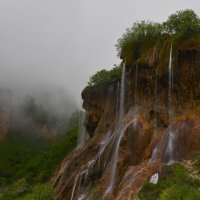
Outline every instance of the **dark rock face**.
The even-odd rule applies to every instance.
[[[115,185],[112,193],[104,199],[112,199],[127,200],[132,199],[142,185],[144,181],[148,179],[155,173],[163,174],[166,170],[165,160],[168,160],[166,152],[169,139],[169,112],[168,108],[169,104],[168,97],[168,73],[169,55],[171,43],[168,40],[161,45],[157,45],[135,60],[126,64],[126,84],[125,109],[127,114],[132,109],[137,111],[134,117],[137,117],[137,122],[135,126],[130,125],[126,130],[120,143],[119,154],[117,165]],[[174,155],[178,161],[190,154],[200,151],[200,48],[193,42],[177,43],[173,45],[173,84],[172,97],[173,119],[170,125],[175,136]],[[110,131],[112,135],[116,127],[118,114],[117,109],[118,101],[117,85],[106,88],[99,88],[95,87],[88,90],[83,91],[82,96],[84,101],[83,106],[86,110],[86,118],[85,125],[91,137],[83,147],[73,152],[62,164],[52,179],[52,184],[57,191],[56,200],[70,199],[73,191],[73,186],[77,175],[86,169],[89,162],[94,158],[101,146],[103,139]],[[85,183],[80,177],[78,188],[74,189],[74,199],[77,199],[77,193],[82,194],[86,191],[89,185],[93,188],[100,188],[99,191],[102,197],[108,186],[110,174],[113,168],[111,167],[112,159],[109,160],[105,167],[101,163],[92,169]],[[155,162],[149,162],[156,148],[157,153]],[[106,149],[102,159],[109,158],[110,152]]]

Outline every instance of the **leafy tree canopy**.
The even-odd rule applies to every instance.
[[[137,53],[138,54],[152,46],[157,41],[165,35],[172,35],[174,39],[188,39],[192,37],[200,36],[200,19],[196,13],[192,10],[187,9],[182,11],[178,11],[174,14],[170,15],[167,21],[161,24],[147,21],[147,22],[143,21],[134,23],[132,27],[126,30],[126,31],[118,41],[116,47],[117,48],[118,56],[123,56],[123,58],[128,59],[127,57],[130,53],[132,57],[133,56],[137,57]],[[125,54],[126,56],[122,55]]]
[[[129,64],[131,64],[133,60],[136,60],[150,49],[155,46],[156,42],[162,42],[166,39],[172,39],[176,40],[185,39],[189,39],[193,37],[200,37],[200,19],[197,15],[193,10],[186,9],[182,11],[178,11],[174,14],[170,15],[167,21],[163,23],[156,23],[148,21],[135,22],[131,28],[126,29],[126,31],[118,41],[116,45],[117,51],[119,56]],[[121,80],[121,66],[118,67],[116,67],[109,71],[105,70],[105,69],[98,72],[90,78],[88,86],[106,86]]]
[[[198,36],[200,35],[200,20],[196,13],[192,10],[186,9],[187,10],[179,11],[178,11],[174,14],[170,15],[170,16],[167,21],[163,23],[166,32],[170,34],[174,34],[179,38],[183,38],[181,37],[188,38]]]
[[[104,86],[114,83],[120,80],[121,78],[121,66],[115,66],[111,71],[107,70],[103,69],[103,70],[97,72],[96,74],[91,77],[89,82],[88,83],[89,86],[100,86],[98,85]]]
[[[131,51],[129,47],[136,48],[139,50],[140,47],[141,49],[141,44],[151,42],[160,37],[163,30],[163,28],[162,24],[150,22],[151,21],[140,21],[142,22],[137,22],[133,24],[133,25],[130,29],[126,29],[126,31],[118,41],[117,45],[116,45],[118,53],[119,56],[122,52],[122,50],[128,51],[127,50]]]

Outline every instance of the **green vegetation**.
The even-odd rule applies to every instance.
[[[144,57],[149,51],[153,52],[155,47],[160,49],[159,53],[160,58],[165,61],[161,65],[169,60],[164,58],[170,53],[168,51],[173,40],[173,44],[179,44],[179,41],[186,41],[194,39],[195,43],[199,42],[200,34],[200,19],[194,11],[186,9],[182,11],[178,11],[174,14],[170,15],[167,21],[163,23],[156,23],[148,21],[135,22],[131,28],[126,29],[126,31],[118,41],[116,45],[118,56],[124,60],[128,66],[134,65],[140,61],[141,62],[145,63]],[[121,76],[121,67],[116,67],[109,71],[105,70],[101,70],[91,77],[87,87],[87,89],[93,86],[108,86],[120,80]]]
[[[30,161],[24,168],[20,173],[21,175],[25,175],[26,179],[30,182],[44,182],[48,180],[48,179],[52,174],[55,169],[62,160],[76,147],[77,141],[77,128],[79,127],[72,127],[68,132],[66,135],[61,138],[60,137],[60,141],[53,145],[47,150],[41,153],[34,158],[30,160]]]
[[[100,86],[98,85],[105,86],[110,85],[115,83],[119,81],[120,81],[121,77],[122,69],[121,65],[119,66],[117,66],[109,71],[104,69],[100,71],[99,71],[94,75],[91,77],[89,82],[88,83],[89,86]]]
[[[173,200],[171,199],[180,200],[191,200],[200,199],[200,193],[198,189],[200,185],[199,181],[195,180],[189,176],[188,172],[186,170],[183,166],[179,164],[175,164],[172,168],[171,172],[162,179],[160,180],[159,181],[157,185],[151,184],[150,182],[146,182],[143,186],[143,187],[139,193],[138,197],[142,200],[152,200],[150,199],[159,200]]]
[[[170,15],[170,16],[166,22],[164,22],[164,29],[168,34],[172,34],[176,37],[174,38],[187,39],[193,37],[200,36],[200,20],[196,13],[192,10],[187,9],[183,11],[178,11],[174,14]]]
[[[22,179],[13,184],[9,187],[5,189],[0,191],[0,200],[52,200],[53,198],[54,192],[52,188],[49,185],[45,184],[38,184],[34,186],[30,189],[28,191],[28,185],[24,179]]]
[[[0,143],[0,186],[4,186],[10,184],[14,181],[18,179],[20,175],[19,174],[22,169],[24,169],[25,165],[28,163],[41,152],[43,151],[51,145],[51,143],[47,141],[41,140],[36,140],[26,139],[19,137],[12,137]]]
[[[53,196],[53,192],[52,188],[48,185],[45,184],[53,174],[56,168],[69,153],[75,148],[77,143],[78,121],[78,112],[74,113],[69,121],[69,127],[67,132],[59,137],[54,141],[50,141],[46,140],[29,138],[17,137],[12,136],[6,140],[1,142],[0,147],[0,200],[15,200],[13,199],[22,200],[50,200]]]
[[[118,55],[123,57],[126,60],[130,60],[130,55],[132,59],[137,59],[137,56],[144,52],[161,40],[172,36],[172,40],[181,39],[188,39],[194,37],[200,36],[200,19],[193,10],[186,9],[182,11],[178,11],[174,14],[170,15],[167,21],[162,24],[142,21],[143,22],[137,22],[133,24],[132,28],[126,30],[126,31],[118,41],[117,46]]]
[[[116,45],[118,53],[118,55],[123,57],[126,61],[130,61],[134,59],[137,59],[140,54],[148,49],[154,45],[156,41],[160,38],[163,30],[163,26],[162,25],[158,23],[149,22],[141,21],[143,22],[138,22],[134,23],[132,27],[130,29],[126,29],[126,33],[123,34],[122,38],[119,39],[117,45]]]

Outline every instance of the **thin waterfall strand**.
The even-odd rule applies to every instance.
[[[135,79],[134,92],[134,103],[136,107],[137,101],[137,93],[138,87],[137,89],[138,85],[137,87],[138,83],[138,65],[136,65],[135,72]]]
[[[167,162],[169,162],[166,164],[171,165],[175,161],[174,148],[175,139],[175,135],[172,129],[173,111],[172,92],[173,94],[173,76],[172,59],[172,53],[173,49],[171,44],[170,52],[169,61],[168,71],[169,75],[168,85],[169,83],[168,94],[168,98],[169,106],[168,104],[169,120],[169,130],[168,139],[168,143],[166,151],[166,155],[168,160]]]
[[[118,161],[119,149],[121,141],[126,130],[132,123],[136,122],[136,118],[134,117],[128,122],[130,123],[122,124],[124,123],[119,123],[114,134],[115,134],[115,139],[114,137],[115,143],[113,157],[112,156],[111,162],[112,166],[110,179],[109,184],[105,193],[104,197],[105,197],[114,190],[113,189],[113,188],[115,184],[115,180],[117,164]]]
[[[85,116],[85,112],[81,111],[79,113],[79,122],[78,133],[77,148],[81,147],[88,138],[88,135],[86,130],[84,126]]]
[[[125,111],[124,107],[125,97],[125,63],[123,63],[122,70],[121,84],[120,93],[120,103],[119,114],[119,118],[120,120],[123,116],[125,112],[124,109]]]

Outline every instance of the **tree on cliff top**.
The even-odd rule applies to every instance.
[[[104,69],[99,71],[94,75],[91,77],[89,82],[88,83],[89,86],[106,86],[116,82],[120,81],[121,77],[121,66],[117,66],[115,67],[109,71]]]
[[[163,23],[164,27],[166,32],[170,34],[174,34],[176,38],[188,38],[198,36],[200,35],[200,19],[197,15],[193,10],[185,9],[187,10],[179,11],[178,11],[174,14],[170,15],[170,16],[167,21]]]
[[[173,39],[188,39],[194,37],[200,36],[200,19],[196,13],[192,10],[187,9],[182,11],[178,11],[174,14],[170,15],[167,21],[161,24],[147,21],[147,22],[143,21],[134,23],[132,27],[126,30],[126,31],[118,41],[116,46],[119,57],[120,56],[127,61],[137,59],[139,54],[143,53],[154,45],[155,45],[155,42],[167,35],[173,35]]]
[[[132,51],[136,54],[140,51],[142,46],[146,46],[148,49],[148,46],[153,45],[151,44],[160,37],[163,31],[163,27],[162,25],[158,23],[154,23],[149,21],[142,21],[140,22],[135,22],[131,28],[130,29],[126,29],[126,31],[118,41],[116,47],[118,52],[118,56],[120,56],[122,52],[123,53],[127,54],[125,53]]]

